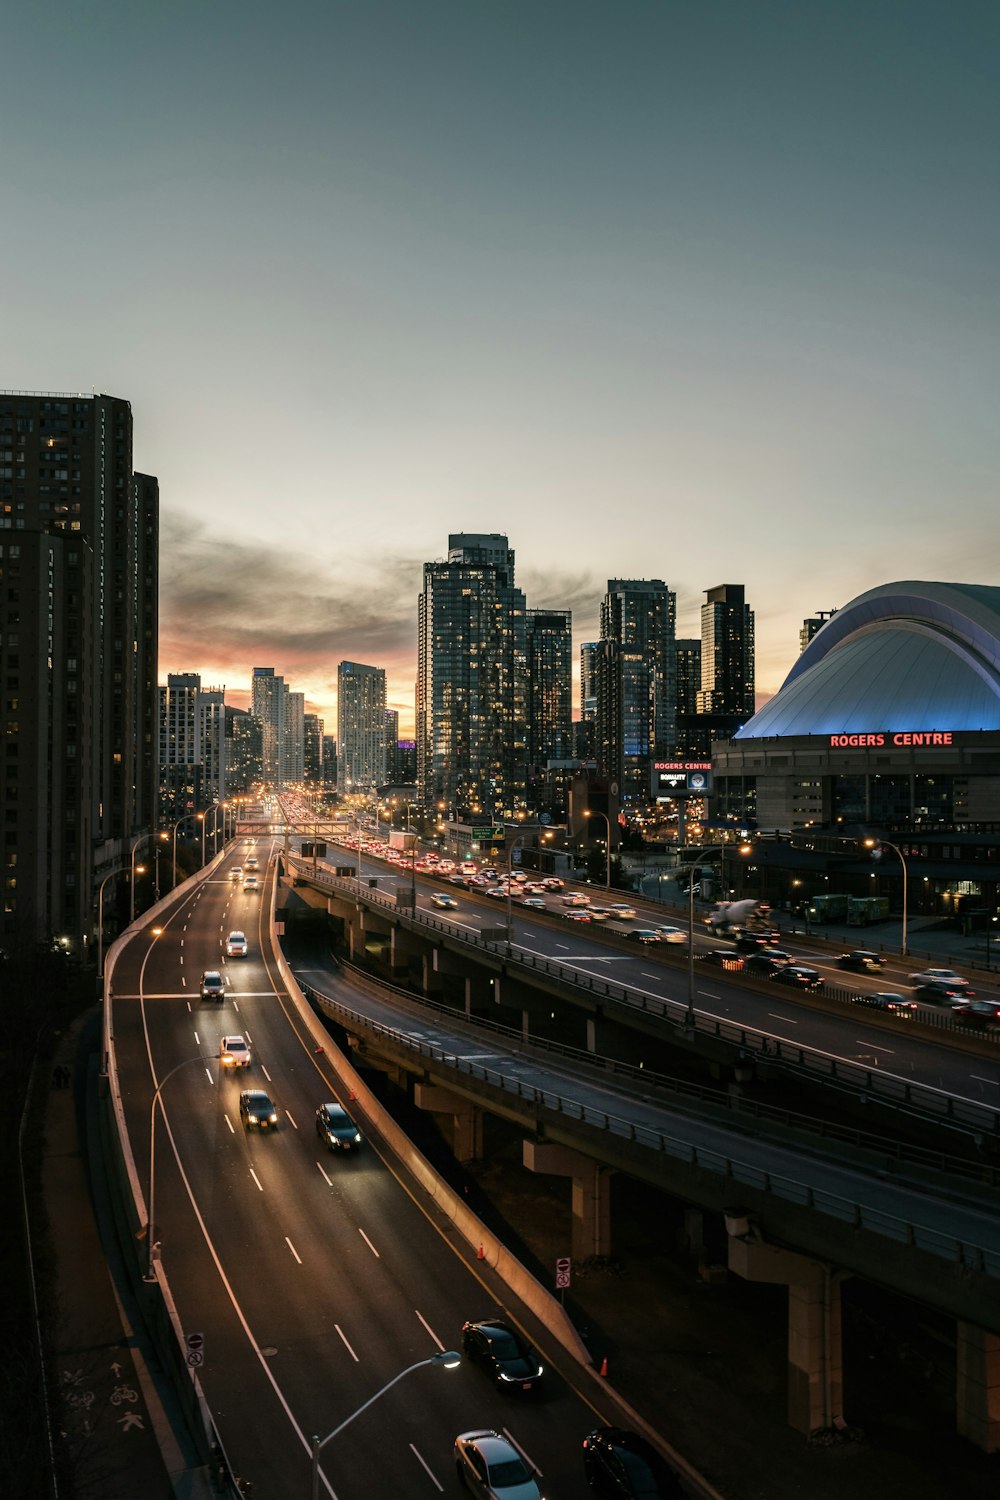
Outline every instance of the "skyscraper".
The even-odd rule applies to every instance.
[[[100,882],[130,860],[133,839],[154,833],[157,792],[157,694],[158,486],[155,478],[134,472],[132,462],[133,417],[128,401],[104,395],[49,396],[0,394],[0,659],[0,785],[4,787],[3,908],[0,914],[0,946],[12,952],[58,937],[77,947],[93,935]]]
[[[285,760],[283,771],[285,783],[302,783],[305,773],[305,730],[304,726],[305,708],[304,692],[289,691],[287,699],[286,723]]]
[[[252,672],[251,711],[261,726],[261,757],[262,777],[265,783],[278,788],[284,784],[285,748],[287,705],[287,687],[282,676],[276,674],[272,667],[254,667]]]
[[[563,780],[548,775],[547,768],[553,762],[564,762],[573,757],[571,611],[528,609],[526,613],[527,710],[526,715],[526,756],[528,771],[527,804],[531,809],[562,814],[566,798],[557,790]]]
[[[449,537],[448,561],[425,563],[418,615],[417,772],[420,797],[427,807],[442,803],[459,817],[488,821],[524,807],[526,794],[526,608],[524,596],[514,585],[514,555],[504,535],[457,534]]]
[[[814,637],[827,621],[837,613],[836,608],[826,611],[819,611],[816,616],[804,619],[800,630],[799,641],[799,652],[804,651]]]
[[[676,664],[675,657],[676,595],[660,580],[610,580],[601,609],[601,643],[595,659],[598,692],[596,754],[624,805],[642,805],[651,796],[651,763],[654,756],[672,753],[676,742]]]
[[[168,674],[166,686],[159,689],[159,765],[160,769],[159,804],[160,824],[168,828],[187,813],[206,809],[225,798],[227,786],[224,688],[202,689],[200,676],[195,673]]]
[[[755,675],[754,616],[744,599],[744,587],[740,585],[722,585],[706,591],[706,600],[701,609],[701,685],[697,701],[698,713],[704,715],[730,714],[752,716],[755,711]]]
[[[314,785],[319,785],[324,781],[323,766],[323,747],[324,721],[315,714],[306,713],[303,720],[304,738],[304,780]]]
[[[372,791],[385,781],[385,723],[386,675],[384,669],[348,661],[338,663],[337,690],[337,728],[338,790],[341,794]]]

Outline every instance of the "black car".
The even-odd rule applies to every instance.
[[[790,956],[777,950],[761,951],[749,955],[744,961],[744,970],[748,975],[769,976],[792,963]]]
[[[246,1090],[241,1092],[239,1100],[240,1118],[245,1128],[274,1129],[278,1126],[278,1115],[274,1105],[267,1093],[261,1090]]]
[[[955,1022],[977,1029],[985,1029],[1000,1024],[1000,1005],[989,1001],[979,1000],[956,1006],[952,1012]]]
[[[200,999],[205,1000],[214,1000],[221,1003],[225,996],[225,985],[221,973],[217,971],[207,971],[202,974],[200,985]]]
[[[813,990],[822,988],[823,984],[822,975],[815,969],[801,965],[789,964],[775,969],[770,976],[773,982],[795,988]]]
[[[632,1431],[611,1427],[595,1429],[583,1441],[583,1453],[585,1477],[589,1485],[603,1495],[628,1500],[682,1500],[682,1491],[676,1474],[647,1440]]]
[[[744,969],[745,961],[743,957],[722,949],[712,949],[706,952],[697,955],[699,961],[731,971],[738,972]]]
[[[838,956],[837,963],[840,968],[860,972],[878,972],[884,965],[886,961],[882,956],[871,950],[853,950]]]
[[[737,936],[734,946],[737,952],[748,954],[766,950],[780,942],[780,934],[775,930],[767,930],[765,931],[742,932]]]
[[[468,1360],[482,1364],[489,1371],[498,1389],[513,1393],[535,1393],[540,1389],[544,1370],[536,1353],[515,1327],[502,1318],[489,1318],[474,1322],[468,1321],[462,1325],[463,1350]]]
[[[937,981],[917,985],[914,989],[913,993],[916,1000],[939,1005],[952,1006],[971,1000],[974,996],[974,992],[968,985],[943,981]]]
[[[900,1018],[911,1019],[919,1008],[916,1001],[908,999],[895,992],[871,992],[867,994],[859,994],[851,997],[852,1002],[895,1015]]]
[[[360,1132],[345,1110],[337,1103],[332,1102],[321,1105],[316,1112],[316,1131],[320,1139],[324,1141],[330,1150],[336,1152],[347,1152],[356,1151],[360,1146],[362,1138]]]

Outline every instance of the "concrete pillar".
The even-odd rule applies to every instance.
[[[597,1021],[595,1016],[588,1016],[585,1023],[586,1029],[586,1051],[592,1054],[597,1051]]]
[[[453,1127],[453,1152],[459,1163],[481,1159],[483,1155],[483,1115],[481,1110],[470,1101],[444,1088],[417,1081],[414,1085],[414,1102],[418,1108],[434,1113],[451,1115]]]
[[[572,1180],[572,1196],[571,1253],[574,1259],[582,1260],[610,1254],[610,1170],[593,1159],[564,1146],[526,1139],[522,1145],[523,1163],[528,1170],[550,1175],[569,1176]]]
[[[725,1215],[729,1237],[729,1270],[753,1282],[787,1283],[789,1291],[788,1356],[788,1423],[803,1434],[843,1424],[843,1386],[840,1278],[831,1267],[794,1252],[766,1244],[756,1238],[752,1228],[746,1219],[735,1213]]]
[[[959,1321],[957,1325],[957,1372],[956,1405],[957,1431],[986,1453],[995,1453],[1000,1447],[1000,1337],[968,1323]]]
[[[438,950],[424,951],[422,958],[422,971],[421,984],[422,992],[428,996],[436,996],[441,994],[443,989],[443,978],[435,962]]]

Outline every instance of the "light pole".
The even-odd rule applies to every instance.
[[[587,808],[584,812],[584,816],[587,820],[595,816],[603,819],[606,825],[607,834],[606,851],[606,889],[610,894],[611,864],[610,820],[607,814]]]
[[[151,836],[146,833],[137,835],[133,840],[130,851],[130,923],[135,920],[135,876],[137,872],[135,861],[136,852],[143,842]],[[144,873],[145,866],[138,866],[138,873]]]
[[[520,835],[512,841],[507,853],[507,889],[506,893],[507,915],[507,953],[509,957],[512,952],[512,941],[513,937],[512,928],[512,866],[514,849],[523,847],[525,835]]]
[[[455,1351],[442,1351],[409,1366],[401,1371],[322,1439],[316,1434],[311,1439],[312,1461],[312,1479],[311,1500],[319,1500],[319,1456],[322,1449],[382,1396],[406,1376],[425,1366],[436,1365],[452,1370],[461,1364],[461,1356]]]
[[[195,1063],[205,1064],[206,1060],[202,1054],[179,1063],[167,1073],[155,1090],[151,1104],[150,1123],[150,1145],[148,1191],[147,1243],[147,1271],[144,1281],[151,1282],[155,1280],[154,1263],[155,1258],[154,1215],[155,1129],[155,1116],[156,1106],[162,1089],[172,1076],[183,1067]]]
[[[689,902],[688,925],[688,987],[685,1025],[693,1028],[695,1024],[694,995],[695,991],[694,972],[694,897],[695,873],[701,860],[706,854],[720,853],[720,883],[725,900],[724,871],[724,862],[725,844],[699,849],[699,859],[681,868],[688,870],[688,896]],[[741,853],[752,853],[752,845],[742,844],[738,847]]]
[[[184,815],[174,822],[172,829],[172,889],[176,887],[177,881],[177,831],[180,825],[187,820],[195,818],[200,815],[193,813],[189,813]]]
[[[908,878],[907,865],[902,850],[895,844],[881,837],[865,839],[863,844],[872,851],[872,858],[877,860],[880,856],[880,851],[882,846],[892,849],[899,857],[902,868],[903,884],[902,907],[901,951],[901,956],[907,956],[907,907],[908,901],[907,892]]]
[[[103,893],[106,885],[114,876],[124,873],[129,866],[122,865],[109,872],[101,882],[99,889],[98,934],[98,954],[97,975],[99,984],[103,977]]]

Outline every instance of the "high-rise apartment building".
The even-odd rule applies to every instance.
[[[101,881],[130,860],[133,840],[154,834],[157,798],[157,622],[159,501],[157,480],[132,470],[132,411],[127,401],[104,395],[43,395],[0,393],[0,784],[3,800],[3,902],[0,914],[0,947],[12,952],[59,938],[78,949],[93,938]]]
[[[289,691],[287,698],[285,760],[283,771],[285,783],[300,783],[304,780],[305,752],[305,697],[303,692]]]
[[[225,798],[227,790],[226,754],[227,748],[224,688],[203,689],[198,673],[168,674],[166,686],[159,689],[159,824],[169,829],[180,818],[198,810],[205,810]]]
[[[315,714],[306,713],[303,719],[304,741],[304,774],[303,779],[313,785],[319,785],[324,781],[323,766],[323,743],[324,721]]]
[[[574,755],[572,712],[572,613],[567,610],[527,609],[525,638],[527,675],[526,752],[528,783],[526,804],[533,810],[561,816],[565,810],[564,775],[557,774]]]
[[[676,740],[676,595],[660,580],[610,580],[601,608],[601,640],[595,658],[598,695],[595,747],[599,764],[608,775],[623,805],[641,805],[650,799],[652,761],[655,756],[673,753]]]
[[[804,618],[799,637],[799,652],[802,653],[825,623],[837,613],[836,608],[826,611],[818,611],[815,617]]]
[[[514,582],[514,553],[504,535],[456,534],[449,537],[448,561],[425,563],[418,615],[417,742],[417,777],[420,797],[426,807],[442,804],[457,817],[488,822],[525,806],[527,742],[526,603]]]
[[[385,730],[386,676],[384,669],[349,661],[338,663],[337,690],[338,694],[337,719],[338,790],[341,795],[374,790],[386,780]]]
[[[251,712],[226,706],[225,713],[227,755],[227,789],[229,793],[246,793],[263,780],[262,757],[262,726],[260,720]]]
[[[600,644],[596,642],[584,642],[580,648],[580,720],[585,721],[596,721],[598,702],[598,662],[600,654]]]
[[[683,638],[677,640],[675,644],[677,708],[678,714],[692,715],[697,712],[697,697],[701,684],[701,652],[702,644],[700,638]]]
[[[261,724],[262,756],[262,779],[268,785],[279,787],[284,784],[287,701],[288,690],[283,678],[270,667],[253,667],[251,697],[251,711]]]
[[[701,609],[701,685],[697,700],[698,713],[704,715],[745,715],[747,719],[755,713],[755,670],[754,615],[745,601],[743,585],[722,585],[706,591],[706,600]]]

